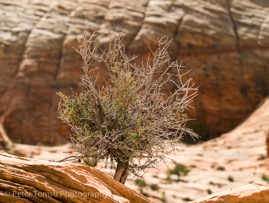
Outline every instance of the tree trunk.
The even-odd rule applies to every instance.
[[[129,170],[129,159],[128,159],[124,161],[120,160],[117,160],[117,167],[115,172],[114,179],[123,184],[124,184],[128,176]]]

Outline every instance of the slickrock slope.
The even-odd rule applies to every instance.
[[[135,182],[137,178],[130,175],[125,185],[132,189],[146,194],[156,203],[168,202],[171,203],[184,203],[192,200],[196,200],[213,193],[216,200],[220,200],[223,194],[229,194],[234,195],[236,191],[245,195],[241,197],[247,197],[249,189],[254,187],[257,194],[263,194],[264,189],[269,187],[263,185],[269,182],[269,158],[266,158],[266,138],[269,128],[269,98],[266,98],[259,106],[251,116],[247,118],[244,122],[232,131],[217,138],[204,143],[190,146],[179,144],[179,153],[173,154],[168,154],[167,164],[160,164],[158,168],[148,169],[144,176],[144,180],[147,186],[139,187]],[[38,159],[50,159],[59,160],[68,156],[73,155],[70,145],[56,146],[52,147],[42,146],[32,146],[20,144],[15,144],[13,150],[9,152],[15,153],[21,156],[29,156]],[[168,169],[175,169],[175,163],[184,164],[190,171],[187,176],[181,176],[179,181],[177,175],[172,175],[169,179],[167,175]],[[109,174],[113,173],[113,170],[100,167],[100,170]],[[244,187],[240,187],[251,183],[254,184]],[[204,199],[209,201],[208,196]],[[239,197],[235,195],[234,198]]]
[[[263,185],[269,183],[269,158],[266,158],[266,136],[269,130],[269,98],[267,97],[259,106],[251,116],[246,119],[243,123],[230,132],[207,142],[192,146],[179,146],[180,152],[168,155],[169,160],[166,165],[162,165],[157,169],[149,169],[149,172],[145,174],[146,187],[142,188],[144,193],[148,193],[156,203],[165,197],[166,201],[170,203],[183,203],[192,200],[198,199],[209,194],[214,194],[216,201],[228,196],[230,193],[236,200],[236,190],[238,193],[238,200],[242,200],[249,195],[250,199],[256,195],[260,198],[264,197],[268,201],[268,196],[262,194],[268,191],[269,187]],[[181,181],[178,182],[176,176],[172,175],[170,180],[167,179],[167,170],[175,168],[175,163],[179,163],[185,165],[190,171],[187,176],[181,176]],[[126,184],[133,189],[139,189],[138,185],[134,185],[129,179]],[[156,184],[160,188],[156,191],[151,189],[151,184]],[[255,188],[254,193],[248,192],[251,188]],[[255,184],[240,188],[242,186],[250,184],[251,183]],[[261,203],[267,203],[267,201],[261,201]],[[229,190],[223,193],[219,193],[226,190]]]
[[[150,202],[149,200],[121,184],[113,180],[112,178],[98,170],[85,166],[73,164],[67,164],[50,162],[27,158],[21,158],[0,152],[0,202],[6,203],[9,202],[19,202],[23,203],[34,202],[43,202],[58,203],[63,202],[74,203],[78,202],[127,203],[143,203]]]
[[[193,203],[217,203],[221,202],[230,203],[237,203],[241,202],[246,203],[265,203],[269,202],[269,186],[265,184],[250,184],[248,185],[232,189],[216,194],[194,201],[190,202]]]
[[[267,153],[267,157],[269,158],[269,132],[268,132],[266,140],[266,147],[267,145],[266,149]]]
[[[127,50],[130,55],[141,55],[139,59],[147,57],[148,43],[153,49],[157,42],[158,37],[167,36],[174,40],[170,48],[170,52],[173,59],[183,60],[183,64],[192,69],[191,75],[195,80],[200,89],[199,97],[195,103],[195,112],[190,112],[200,123],[193,124],[193,127],[200,130],[203,135],[208,133],[212,136],[231,130],[235,126],[254,109],[257,104],[269,91],[269,69],[268,65],[269,49],[269,3],[265,0],[218,0],[195,0],[191,1],[179,0],[142,0],[136,1],[120,0],[53,0],[48,1],[34,0],[0,0],[0,134],[7,135],[20,142],[34,144],[38,143],[49,144],[58,144],[66,142],[65,136],[69,135],[68,129],[57,121],[57,105],[58,97],[54,94],[58,91],[69,92],[71,87],[76,90],[79,79],[81,60],[73,48],[78,46],[84,31],[101,31],[100,41],[106,41],[107,29],[118,29],[124,32]]]

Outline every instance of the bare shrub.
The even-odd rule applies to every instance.
[[[84,62],[82,67],[83,73],[81,80],[82,91],[78,93],[73,93],[69,96],[58,93],[61,98],[59,105],[59,110],[60,118],[71,127],[73,134],[71,137],[74,148],[81,156],[90,158],[93,165],[97,164],[99,160],[104,159],[110,160],[117,163],[114,179],[122,183],[126,180],[129,171],[136,175],[142,170],[148,167],[154,167],[159,161],[164,159],[165,155],[176,150],[175,145],[180,139],[183,133],[188,133],[195,137],[197,135],[185,126],[189,119],[186,112],[192,100],[197,94],[197,89],[194,85],[191,79],[183,81],[182,67],[176,61],[171,61],[167,51],[170,43],[164,38],[160,39],[158,47],[156,51],[151,53],[151,57],[140,66],[133,63],[134,58],[129,58],[125,52],[125,47],[122,41],[124,39],[119,35],[113,34],[105,49],[96,41],[97,32],[86,37],[78,51],[82,57]],[[109,78],[101,85],[96,85],[101,76],[97,74],[93,77],[93,74],[99,70],[91,68],[93,63],[105,66],[109,74]],[[165,85],[173,82],[177,89],[169,94],[165,94],[163,90]],[[177,71],[169,71],[172,69]]]

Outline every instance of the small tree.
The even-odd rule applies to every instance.
[[[82,158],[90,158],[92,165],[96,165],[99,160],[104,159],[111,160],[117,163],[114,179],[124,184],[129,171],[138,176],[138,172],[148,167],[153,167],[161,160],[163,160],[165,155],[176,150],[175,145],[181,137],[183,133],[189,133],[193,136],[197,136],[191,130],[185,127],[186,122],[189,120],[186,111],[195,95],[197,94],[197,90],[194,86],[191,79],[183,81],[182,67],[176,62],[171,61],[167,51],[170,42],[162,38],[156,51],[151,53],[151,57],[144,63],[140,66],[133,63],[134,58],[130,58],[126,55],[122,37],[118,35],[114,35],[107,44],[106,48],[102,49],[99,43],[96,42],[96,33],[86,36],[78,52],[80,53],[84,62],[82,67],[83,73],[81,80],[82,91],[78,93],[73,93],[69,96],[58,93],[61,98],[59,105],[59,110],[60,118],[71,127],[73,133],[71,140],[76,151],[80,153]],[[108,79],[101,85],[97,85],[97,80],[101,78],[99,74],[92,76],[99,70],[91,68],[93,63],[101,65],[105,67],[109,75]],[[173,83],[176,87],[176,90],[168,94],[164,93],[164,86],[169,83]]]

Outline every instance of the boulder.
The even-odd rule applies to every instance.
[[[126,203],[143,203],[152,202],[143,196],[119,183],[106,174],[98,170],[87,166],[71,163],[59,163],[28,158],[18,157],[6,153],[0,152],[0,202],[20,202],[24,203],[33,202],[49,202],[53,203],[66,202],[75,203],[79,202]]]
[[[239,202],[248,203],[265,203],[269,202],[269,187],[267,184],[263,184],[253,183],[254,184],[250,184],[235,188],[215,194],[210,195],[205,197],[198,200],[192,201],[189,203],[217,203],[221,202],[230,203],[241,203]]]
[[[75,0],[57,0],[51,1],[31,0],[0,0],[0,7],[0,129],[0,137],[8,136],[17,142],[32,144],[61,144],[66,142],[70,132],[66,126],[61,124],[57,118],[57,103],[59,99],[55,93],[59,91],[69,94],[71,88],[77,91],[81,70],[81,58],[73,48],[77,48],[82,39],[85,29],[89,32],[99,31],[100,35],[99,41],[107,41],[108,30],[121,30],[125,38],[126,47],[128,55],[139,55],[137,62],[148,57],[148,47],[155,48],[159,37],[166,36],[173,41],[169,49],[172,58],[183,62],[183,64],[192,70],[189,76],[193,77],[200,90],[199,96],[193,104],[195,110],[189,113],[198,121],[190,125],[202,136],[216,136],[232,129],[249,114],[269,91],[269,69],[268,64],[269,30],[268,21],[269,3],[265,0],[222,0],[218,1],[208,0],[195,0],[191,1],[179,0],[169,0],[165,1],[153,0],[128,1],[106,0],[79,1]],[[172,85],[167,91],[174,90]]]

